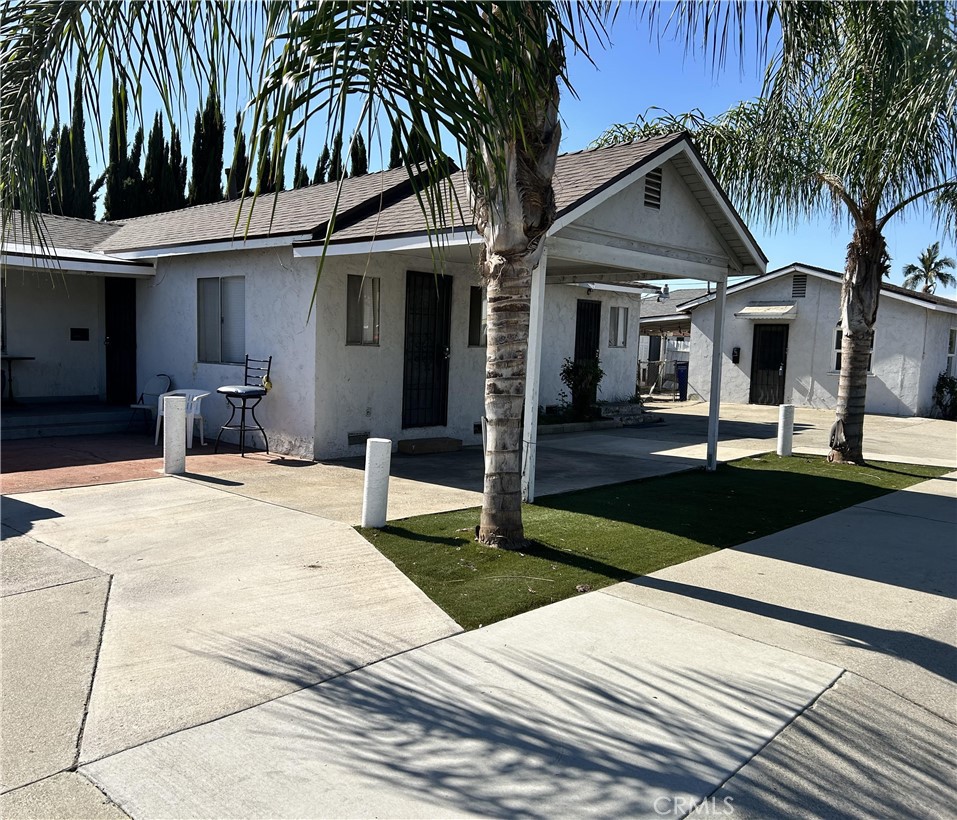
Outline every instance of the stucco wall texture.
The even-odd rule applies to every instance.
[[[833,409],[836,403],[839,373],[835,368],[835,333],[839,319],[840,283],[808,275],[806,297],[792,298],[792,275],[785,275],[728,296],[723,351],[721,401],[748,404],[755,321],[734,316],[751,302],[796,303],[798,314],[789,324],[784,402],[802,406]],[[933,390],[938,374],[946,368],[948,331],[957,325],[957,315],[928,309],[883,294],[878,313],[871,370],[867,383],[866,409],[869,413],[903,416],[922,416],[930,414]],[[714,307],[713,301],[693,309],[689,382],[690,393],[709,399]],[[732,348],[741,347],[740,363],[731,363]]]

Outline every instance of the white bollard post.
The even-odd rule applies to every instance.
[[[164,474],[181,475],[186,472],[186,404],[187,400],[185,396],[167,396],[163,398],[164,408]]]
[[[777,456],[792,456],[792,451],[794,412],[794,405],[788,404],[782,404],[779,408],[779,422],[777,444]]]
[[[380,438],[367,439],[363,500],[361,523],[363,527],[381,528],[386,524],[392,440]]]

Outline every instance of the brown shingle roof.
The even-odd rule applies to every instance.
[[[688,288],[671,290],[669,298],[660,302],[654,297],[643,298],[641,302],[641,310],[640,317],[641,321],[657,317],[675,315],[679,315],[679,307],[682,303],[696,299],[709,293],[709,288]]]
[[[681,139],[683,135],[677,134],[633,143],[569,153],[558,157],[553,184],[558,215],[560,217],[613,183],[630,173],[642,163]],[[336,231],[333,242],[351,242],[427,233],[427,226],[420,205],[413,196],[397,203],[384,211]],[[449,211],[444,222],[436,227],[443,229],[474,227],[466,179],[462,172],[453,177],[454,190],[458,203],[449,196]]]
[[[13,243],[36,246],[56,247],[61,250],[71,249],[88,251],[93,249],[97,244],[107,239],[118,230],[118,225],[90,220],[47,214],[39,214],[43,227],[42,237],[38,238],[32,233],[31,226],[23,218],[19,211],[14,211],[6,224],[3,239],[4,243]]]
[[[251,199],[220,202],[126,220],[113,235],[98,245],[97,249],[106,253],[161,247],[290,235],[324,233],[335,203],[337,183],[328,183],[281,192],[277,195],[261,195],[254,203]],[[347,221],[354,210],[369,207],[377,208],[380,201],[410,190],[406,169],[396,169],[344,180],[338,208],[337,222]]]

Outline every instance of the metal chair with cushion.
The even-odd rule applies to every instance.
[[[217,393],[224,395],[231,412],[229,419],[221,428],[213,451],[218,453],[218,448],[223,432],[227,430],[235,430],[239,432],[241,458],[245,455],[245,435],[258,430],[262,436],[265,446],[265,453],[269,453],[268,441],[265,431],[255,415],[255,409],[271,387],[270,376],[272,356],[267,359],[253,359],[247,354],[245,358],[245,376],[243,385],[228,385],[217,388]],[[240,420],[238,424],[234,423],[235,413],[240,411]],[[251,426],[247,422],[247,411],[252,422]]]
[[[172,382],[170,376],[163,374],[157,374],[148,380],[135,403],[130,405],[131,415],[127,425],[127,430],[129,430],[137,413],[141,412],[145,413],[144,426],[147,430],[153,419],[153,413],[157,406],[157,398],[165,392],[170,390]]]
[[[161,425],[164,415],[164,397],[169,396],[186,396],[186,417],[187,449],[192,449],[193,436],[195,421],[199,423],[201,445],[205,446],[204,429],[204,421],[201,411],[201,400],[210,395],[209,391],[198,389],[178,389],[161,394],[158,398],[156,426],[154,444],[158,444]]]

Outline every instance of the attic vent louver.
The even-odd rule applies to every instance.
[[[807,283],[807,274],[794,274],[792,280],[792,298],[802,298],[806,297]]]
[[[662,181],[662,170],[659,168],[651,171],[645,176],[644,199],[644,206],[660,210],[661,203]]]

